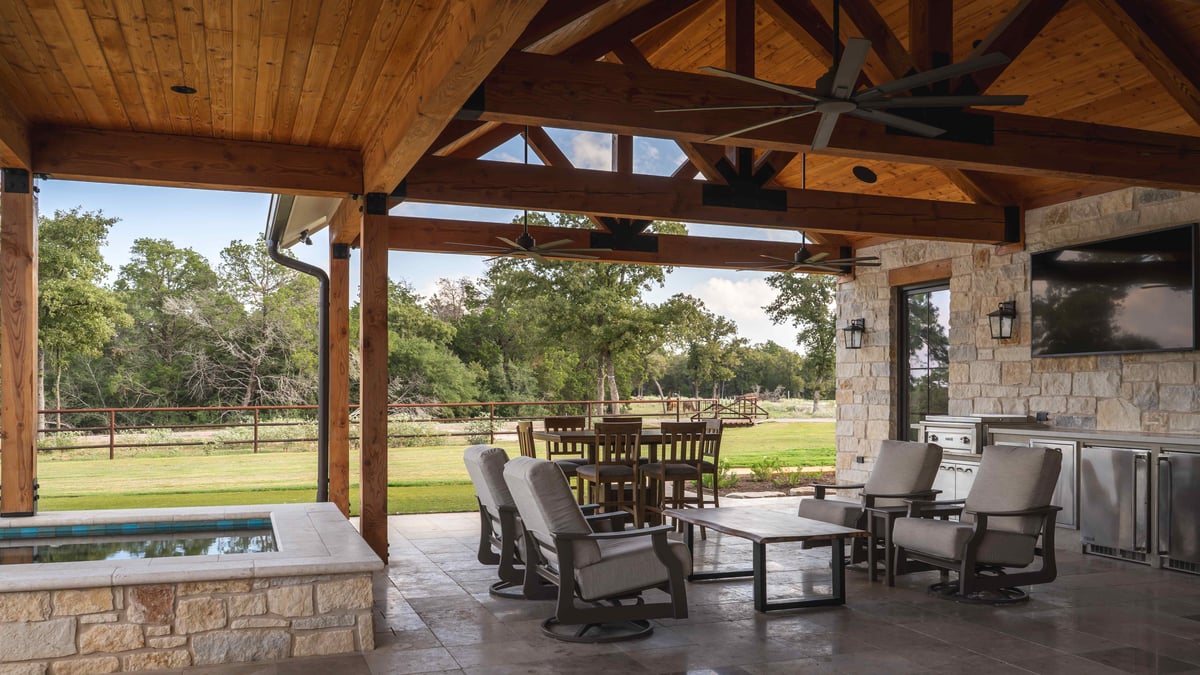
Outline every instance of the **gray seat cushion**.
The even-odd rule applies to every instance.
[[[1056,450],[1038,447],[1006,446],[986,446],[973,484],[966,500],[962,522],[974,522],[971,511],[1013,511],[1048,506],[1051,502],[1061,466],[1062,454]],[[988,518],[988,530],[1017,532],[1028,535],[1038,535],[1042,522],[1042,516]]]
[[[694,465],[684,464],[665,464],[656,462],[644,464],[639,467],[639,472],[644,475],[660,479],[676,479],[680,480],[691,479],[697,479],[699,476],[699,471]]]
[[[588,533],[592,531],[580,509],[562,471],[554,464],[546,460],[523,457],[515,457],[504,466],[504,478],[522,519],[526,531],[532,533],[538,541],[551,548],[545,553],[554,565],[558,564],[557,554],[553,549],[554,535],[565,533]],[[573,552],[577,566],[585,566],[600,560],[600,548],[593,540],[574,541]]]
[[[942,455],[942,448],[936,444],[885,440],[881,444],[879,452],[864,490],[865,494],[907,494],[930,490],[934,481]],[[903,499],[879,499],[874,502],[878,506],[899,506],[904,504]]]
[[[503,470],[509,458],[503,449],[486,445],[474,445],[464,449],[464,462],[479,499],[483,506],[494,514],[498,514],[500,506],[512,507],[516,505],[503,477]]]
[[[577,467],[577,475],[583,477],[590,479],[595,480],[597,476],[604,479],[610,479],[614,480],[623,478],[627,480],[633,480],[635,473],[634,468],[626,465],[603,465],[588,464]]]
[[[893,531],[893,540],[896,545],[912,551],[924,553],[950,560],[962,560],[966,544],[974,528],[973,524],[918,518],[901,518],[896,521]],[[1033,561],[1036,536],[1004,531],[989,531],[984,536],[976,555],[979,563],[1024,567]]]
[[[798,516],[847,527],[856,527],[863,514],[863,507],[860,502],[843,499],[831,498],[821,499],[809,498],[801,501],[798,510]]]
[[[586,460],[564,459],[557,459],[552,462],[562,471],[565,476],[570,477],[576,476],[579,467],[586,463]]]
[[[593,564],[576,568],[576,579],[581,597],[585,600],[593,600],[625,594],[640,589],[666,582],[668,578],[668,571],[654,551],[649,536],[600,542],[601,560]],[[669,545],[671,553],[682,563],[684,576],[691,574],[691,556],[684,542],[670,541]]]

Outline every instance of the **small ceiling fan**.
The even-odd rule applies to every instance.
[[[499,236],[495,238],[506,246],[453,242],[446,242],[447,245],[469,247],[477,253],[482,253],[491,255],[485,262],[491,262],[502,257],[511,257],[532,258],[540,262],[547,262],[545,255],[552,255],[557,258],[568,258],[584,260],[597,260],[598,256],[588,254],[603,252],[610,252],[611,248],[566,248],[573,243],[573,239],[561,239],[542,244],[538,244],[529,231],[528,218],[528,209],[523,211],[523,232],[514,239]],[[528,164],[529,143],[528,138],[528,127],[522,135],[524,142],[524,163]]]
[[[1011,59],[1002,53],[995,52],[911,75],[854,93],[872,42],[861,38],[848,38],[844,54],[839,55],[839,6],[834,0],[834,66],[817,81],[814,93],[790,86],[710,66],[700,67],[701,71],[793,95],[804,102],[779,105],[749,104],[657,109],[656,112],[684,112],[753,109],[797,110],[772,120],[756,124],[710,138],[708,142],[715,142],[751,131],[814,114],[821,115],[811,146],[814,151],[827,147],[839,117],[843,114],[883,124],[896,129],[925,137],[935,137],[946,133],[946,129],[891,113],[886,109],[959,108],[974,106],[1016,106],[1026,103],[1026,95],[928,96],[924,95],[896,96],[892,95],[1008,63]]]
[[[846,257],[830,259],[828,252],[811,253],[807,247],[806,240],[802,232],[802,244],[791,260],[764,254],[759,256],[769,262],[736,262],[731,264],[744,266],[740,271],[777,271],[787,273],[810,271],[817,271],[844,274],[852,267],[880,267],[879,256]]]

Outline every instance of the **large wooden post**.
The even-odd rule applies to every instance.
[[[329,399],[328,440],[329,466],[329,498],[345,515],[349,516],[349,282],[349,265],[350,249],[349,244],[330,243],[329,274],[329,379],[328,395]]]
[[[37,350],[38,303],[35,223],[31,174],[24,169],[3,169],[0,191],[0,517],[33,515],[36,509]]]
[[[360,359],[361,365],[360,388],[361,461],[360,528],[363,537],[383,561],[388,560],[387,513],[387,452],[388,390],[387,269],[388,241],[387,195],[383,193],[365,194],[360,241]]]

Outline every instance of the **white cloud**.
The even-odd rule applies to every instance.
[[[611,135],[591,132],[577,132],[570,139],[571,149],[568,155],[572,162],[577,168],[605,170],[611,170],[612,162]]]
[[[714,275],[700,284],[690,288],[685,292],[702,300],[710,311],[728,318],[737,324],[739,335],[746,338],[752,343],[760,343],[770,340],[789,348],[795,349],[795,329],[789,325],[776,325],[771,322],[763,308],[777,297],[778,292],[767,284],[765,278],[761,276],[733,279]]]

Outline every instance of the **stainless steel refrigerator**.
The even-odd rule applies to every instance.
[[[1086,552],[1141,562],[1149,562],[1150,528],[1150,451],[1141,449],[1098,447],[1089,446],[1082,449],[1080,469],[1081,497],[1081,538]]]
[[[1200,574],[1200,454],[1188,452],[1164,450],[1159,453],[1158,550],[1164,567]]]

